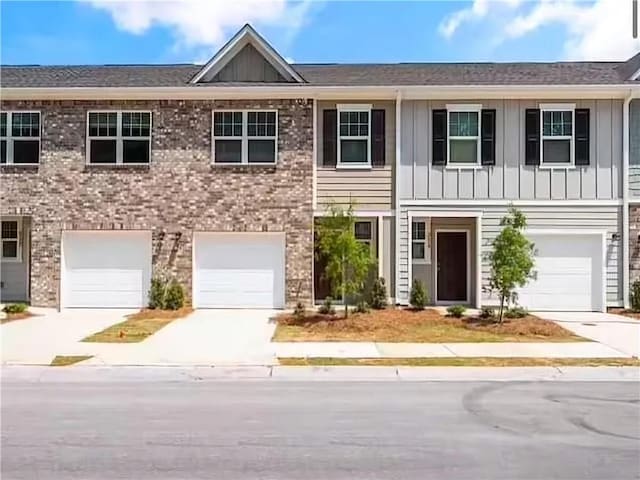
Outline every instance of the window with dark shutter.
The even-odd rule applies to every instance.
[[[441,110],[433,110],[432,115],[432,165],[445,165],[447,156],[447,112],[446,108]]]
[[[525,138],[526,142],[525,149],[525,165],[540,165],[540,109],[526,109],[525,116]]]
[[[373,109],[371,112],[371,117],[372,123],[371,127],[372,133],[372,147],[371,158],[373,166],[385,166],[385,109]]]
[[[590,164],[590,145],[590,109],[575,109],[575,165],[580,166],[586,166]]]
[[[481,113],[481,165],[495,165],[495,147],[496,117],[496,109],[483,109]]]
[[[322,165],[328,167],[336,166],[337,160],[337,109],[329,109],[323,111],[323,154]]]

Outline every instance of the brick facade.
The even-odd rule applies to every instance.
[[[298,299],[309,302],[311,297],[313,248],[312,233],[312,153],[313,135],[312,102],[307,100],[221,101],[66,101],[2,102],[2,110],[39,110],[42,114],[41,158],[38,168],[2,166],[1,182],[0,215],[27,215],[32,218],[31,251],[31,302],[35,305],[56,307],[59,303],[61,230],[98,230],[139,229],[152,231],[154,269],[168,269],[184,284],[190,297],[192,265],[192,231],[283,231],[286,235],[286,299],[289,306]],[[278,162],[276,167],[236,166],[215,166],[211,164],[211,111],[217,109],[278,108]],[[152,153],[150,166],[134,167],[86,165],[85,154],[87,111],[97,109],[152,110]]]

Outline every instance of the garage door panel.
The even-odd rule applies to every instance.
[[[538,276],[524,287],[518,290],[518,302],[526,308],[542,310],[592,311],[602,309],[602,235],[561,234],[547,235],[529,235],[535,246],[536,253],[534,269]]]
[[[146,306],[151,274],[151,232],[102,232],[64,232],[63,237],[63,260],[62,303],[64,307],[123,308],[138,308]]]
[[[227,234],[197,233],[194,238],[194,307],[199,308],[280,308],[284,306],[284,235],[248,233],[244,234]]]

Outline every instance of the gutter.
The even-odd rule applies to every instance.
[[[629,307],[630,271],[630,240],[629,209],[629,176],[630,154],[630,105],[632,100],[636,97],[636,93],[631,89],[623,104],[623,151],[622,174],[623,183],[622,186],[622,196],[623,220],[622,233],[623,243],[622,247],[623,275],[623,305],[625,309]]]

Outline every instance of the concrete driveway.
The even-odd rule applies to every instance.
[[[36,315],[26,319],[6,323],[0,326],[0,333],[2,349],[1,355],[2,363],[7,364],[17,363],[22,364],[49,364],[56,355],[63,354],[67,351],[76,349],[75,345],[82,339],[111,325],[123,321],[125,315],[132,313],[136,310],[92,309],[78,309],[58,311],[53,309],[31,307],[30,311]]]
[[[537,316],[554,321],[563,327],[579,335],[599,342],[625,354],[640,357],[640,320],[634,319],[619,315],[595,312],[532,312]]]
[[[273,310],[237,309],[219,310],[197,310],[185,318],[174,321],[141,343],[129,344],[88,344],[76,345],[76,350],[67,354],[86,354],[95,356],[82,364],[103,365],[259,365],[268,365],[277,363],[270,341],[276,326],[268,320],[278,312]]]

